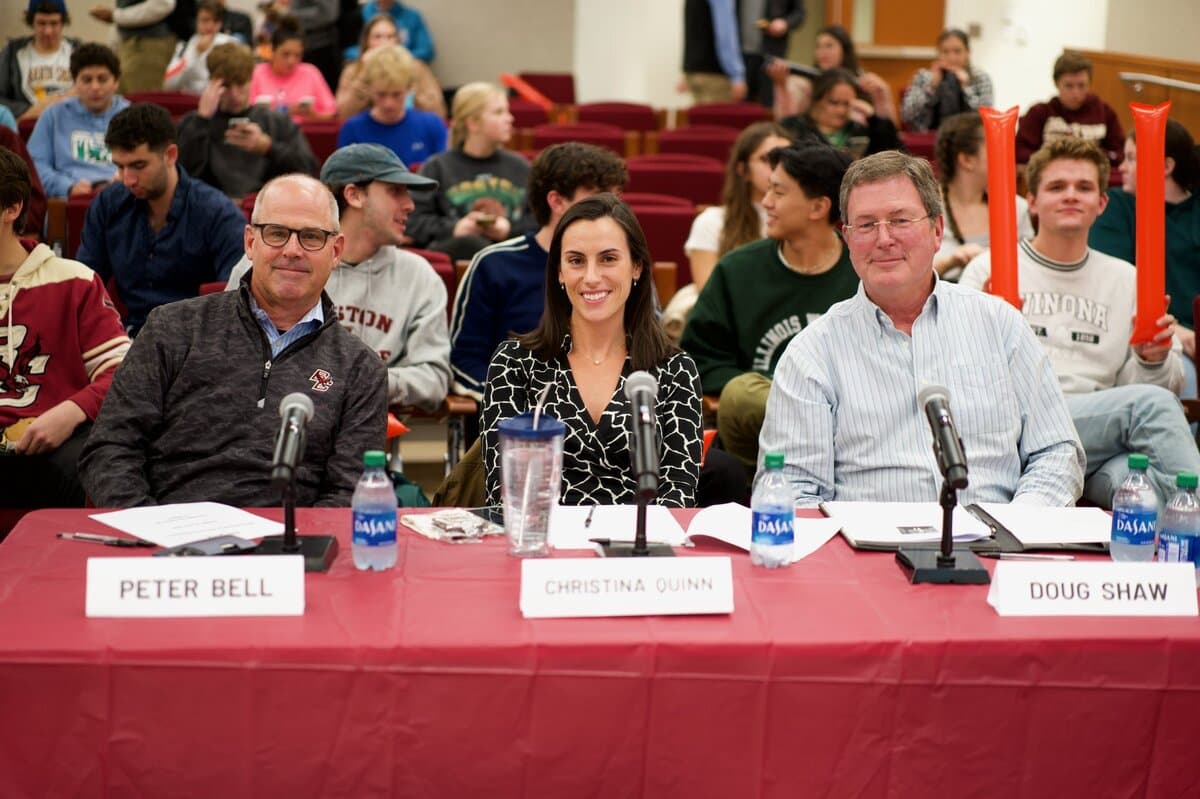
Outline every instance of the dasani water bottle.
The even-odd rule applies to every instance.
[[[354,490],[352,501],[352,553],[355,566],[361,570],[384,570],[394,567],[397,557],[397,501],[392,483],[384,468],[386,461],[385,453],[378,450],[365,451],[363,458],[365,469]]]
[[[787,564],[792,560],[794,545],[794,498],[791,488],[782,471],[784,460],[783,452],[771,452],[764,455],[764,468],[756,480],[751,500],[752,518],[751,543],[750,555],[752,564],[769,568],[776,568]]]
[[[1158,499],[1157,494],[1147,476],[1148,458],[1145,454],[1134,454],[1128,456],[1129,474],[1114,494],[1112,505],[1112,519],[1110,553],[1113,561],[1152,561],[1154,557]]]
[[[1197,585],[1200,585],[1200,502],[1196,495],[1198,479],[1196,474],[1184,472],[1177,475],[1176,482],[1178,490],[1167,505],[1160,520],[1158,547],[1158,561],[1163,562],[1189,562],[1196,568]]]

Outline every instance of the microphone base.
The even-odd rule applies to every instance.
[[[895,559],[912,583],[959,584],[990,584],[990,575],[982,563],[974,553],[965,549],[955,549],[948,558],[944,557],[939,549],[902,549],[897,551]]]
[[[676,554],[671,546],[661,543],[648,543],[642,548],[638,548],[635,542],[627,541],[611,541],[601,545],[604,557],[672,557]]]
[[[272,536],[264,538],[252,554],[261,555],[300,554],[304,556],[305,572],[324,572],[329,570],[338,552],[338,543],[336,537],[324,535],[307,535],[305,536],[296,536],[296,543],[290,547],[285,543],[285,536]]]

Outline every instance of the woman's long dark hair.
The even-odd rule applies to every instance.
[[[848,31],[840,25],[829,25],[818,30],[816,35],[825,34],[838,41],[842,49],[842,62],[838,66],[849,71],[855,76],[862,72],[858,59],[853,41]]]
[[[1175,164],[1171,177],[1181,189],[1191,192],[1200,189],[1200,151],[1190,133],[1183,124],[1174,119],[1168,119],[1166,123],[1164,147],[1165,157],[1174,159]],[[1129,141],[1135,141],[1135,132],[1131,129],[1128,135]]]
[[[735,142],[727,164],[721,200],[725,209],[724,220],[718,243],[718,257],[745,244],[762,238],[762,222],[751,198],[753,188],[750,181],[751,157],[768,137],[773,136],[792,141],[793,135],[777,123],[767,121],[752,124],[744,129]]]
[[[954,217],[949,200],[949,186],[957,171],[957,159],[960,154],[974,155],[978,153],[984,141],[982,118],[978,111],[969,111],[947,117],[938,128],[935,146],[935,162],[938,168],[944,211],[949,235],[960,244],[965,242]],[[986,190],[983,201],[987,202]]]
[[[297,18],[290,16],[284,16],[278,19],[276,26],[271,38],[271,43],[273,48],[277,48],[288,41],[297,40],[303,43],[304,39],[303,26]]]
[[[565,231],[575,222],[611,218],[624,230],[633,265],[641,267],[641,276],[632,286],[624,307],[624,325],[629,356],[633,370],[653,370],[678,350],[667,336],[655,311],[653,280],[653,263],[644,233],[633,211],[613,193],[602,193],[573,204],[562,217],[555,228],[548,255],[545,282],[545,304],[541,320],[534,330],[517,338],[519,342],[543,360],[552,360],[562,355],[564,338],[570,331],[572,307],[566,293],[560,286],[558,278],[562,255],[562,239]]]

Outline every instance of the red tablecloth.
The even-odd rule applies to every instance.
[[[909,586],[889,554],[861,554],[836,539],[807,560],[780,571],[752,570],[745,555],[733,554],[736,611],[731,616],[525,621],[517,608],[519,563],[505,556],[502,542],[454,546],[403,535],[398,568],[387,573],[358,573],[348,556],[348,511],[300,511],[301,532],[338,532],[345,547],[331,572],[307,577],[307,613],[299,618],[138,620],[84,618],[84,560],[136,552],[54,539],[56,530],[104,530],[81,511],[42,511],[27,516],[0,547],[0,796],[263,797],[288,796],[584,797],[924,797],[1175,797],[1200,795],[1200,622],[1196,619],[1022,619],[997,617],[985,601],[986,587]]]

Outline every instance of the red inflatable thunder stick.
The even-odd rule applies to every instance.
[[[1004,112],[986,107],[979,109],[983,120],[988,158],[988,196],[994,200],[988,203],[989,217],[989,239],[991,274],[989,292],[1004,299],[1019,310],[1022,305],[1018,291],[1017,244],[1018,237],[1014,198],[1016,194],[1015,149],[1015,134],[1019,108],[1015,106]]]
[[[1137,166],[1136,191],[1136,237],[1135,258],[1137,278],[1137,306],[1130,344],[1151,343],[1159,329],[1156,323],[1166,312],[1165,285],[1165,127],[1171,102],[1156,106],[1134,103],[1129,104],[1134,118]]]

